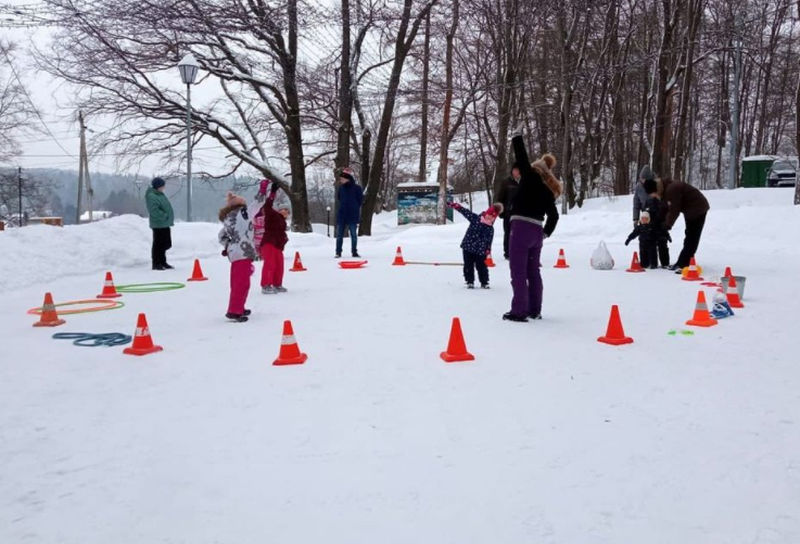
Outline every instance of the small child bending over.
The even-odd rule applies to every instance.
[[[493,224],[503,210],[503,204],[496,203],[479,215],[457,203],[448,203],[448,205],[462,214],[470,222],[469,226],[460,246],[463,250],[464,268],[464,278],[468,289],[474,288],[475,271],[477,268],[478,278],[482,288],[489,289],[489,272],[485,261],[491,249],[494,231]]]
[[[258,249],[263,262],[261,280],[262,294],[284,293],[288,290],[283,286],[284,268],[284,258],[283,251],[288,241],[287,230],[287,219],[290,214],[289,206],[280,206],[276,211],[273,207],[279,186],[273,181],[268,197],[255,220],[257,234],[255,240]],[[270,180],[263,180],[264,188],[268,184]]]
[[[254,229],[252,219],[262,205],[265,187],[262,183],[262,188],[253,203],[248,207],[244,198],[229,191],[226,197],[226,206],[219,210],[219,219],[224,224],[217,237],[224,248],[222,252],[223,256],[227,256],[231,264],[229,305],[226,318],[238,322],[246,322],[251,312],[245,306],[250,286],[250,277],[254,270],[252,262],[257,256],[254,241]]]

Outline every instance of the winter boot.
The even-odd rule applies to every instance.
[[[527,322],[528,320],[527,316],[522,316],[516,315],[511,312],[504,313],[502,319],[517,322]]]
[[[246,315],[240,314],[230,313],[226,313],[225,316],[226,318],[235,322],[244,322],[248,321],[248,317]]]
[[[261,290],[262,294],[274,294],[277,292],[274,286],[269,285],[268,286],[264,286]]]

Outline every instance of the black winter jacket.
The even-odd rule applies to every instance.
[[[502,218],[510,218],[512,214],[513,201],[519,189],[519,182],[512,177],[510,175],[503,183],[496,196],[495,201],[502,203],[504,207],[503,212],[501,215]]]
[[[512,202],[512,221],[515,216],[519,216],[544,222],[543,230],[545,235],[550,236],[555,229],[559,216],[555,203],[555,195],[545,182],[541,174],[531,166],[525,147],[522,136],[517,135],[512,138],[512,144],[517,164],[520,169],[521,177],[518,190]]]

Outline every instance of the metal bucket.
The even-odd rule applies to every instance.
[[[744,292],[746,277],[742,276],[734,276],[738,293],[740,299],[744,300]],[[729,281],[727,277],[721,277],[720,282],[722,286],[723,292],[727,294]]]

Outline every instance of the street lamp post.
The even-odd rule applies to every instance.
[[[192,222],[192,187],[191,168],[192,152],[191,129],[191,99],[190,90],[191,86],[195,81],[199,70],[199,66],[194,56],[190,53],[182,58],[178,65],[178,67],[182,81],[187,86],[187,96],[186,94],[187,106],[186,124],[187,126],[187,221]]]
[[[330,214],[331,208],[332,207],[328,206],[326,207],[327,215],[326,225],[327,231],[327,236],[330,237]]]

